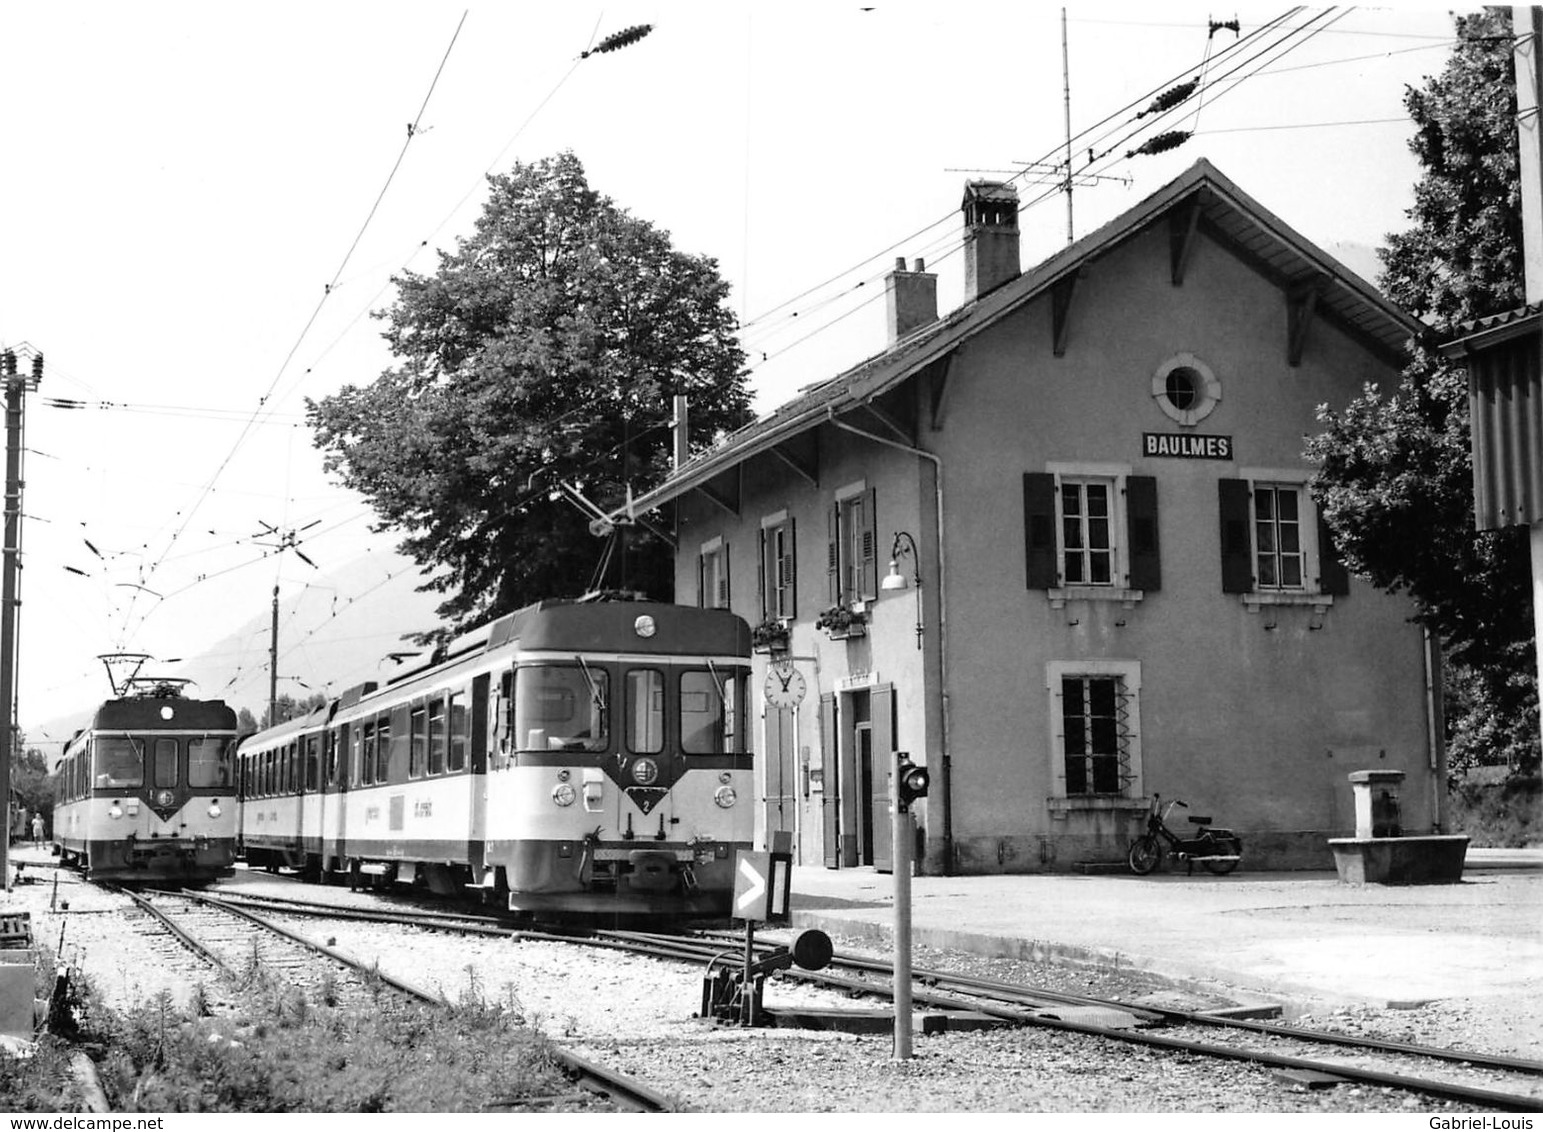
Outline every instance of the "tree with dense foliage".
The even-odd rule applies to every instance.
[[[714,260],[674,250],[667,235],[590,188],[578,158],[566,153],[489,177],[490,196],[473,233],[440,258],[434,275],[402,274],[384,334],[400,364],[366,387],[349,386],[307,408],[328,467],[371,501],[384,528],[407,533],[401,548],[432,575],[425,587],[451,594],[439,612],[462,627],[545,597],[576,596],[588,588],[631,588],[668,600],[674,587],[670,547],[645,529],[634,529],[608,577],[595,568],[606,549],[567,489],[608,508],[657,483],[670,464],[672,395],[689,397],[692,434],[699,444],[750,421],[749,399],[736,322]]]
[[[30,814],[41,812],[51,814],[53,806],[53,781],[48,770],[46,757],[39,748],[26,748],[23,753],[19,753],[13,758],[11,766],[11,789],[14,800]]]
[[[1432,352],[1434,344],[1460,336],[1463,322],[1515,308],[1524,302],[1521,218],[1509,10],[1498,8],[1455,18],[1457,42],[1443,72],[1406,92],[1405,104],[1417,128],[1411,146],[1423,169],[1409,216],[1415,227],[1388,238],[1379,284],[1392,300],[1430,325],[1428,340],[1415,345],[1413,359],[1392,392],[1370,386],[1343,411],[1319,410],[1324,431],[1309,443],[1308,454],[1322,464],[1313,487],[1349,566],[1384,590],[1408,593],[1445,650],[1449,750],[1453,767],[1500,762],[1534,773],[1538,764],[1537,697],[1527,529],[1477,532],[1474,525],[1466,372]]]

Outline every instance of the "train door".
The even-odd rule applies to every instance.
[[[345,723],[334,730],[332,749],[332,773],[329,777],[330,789],[325,796],[330,806],[330,813],[323,821],[324,857],[335,855],[337,864],[340,868],[347,859],[346,824],[348,792],[353,756],[351,745],[352,726]],[[324,858],[323,867],[327,868],[328,863]]]

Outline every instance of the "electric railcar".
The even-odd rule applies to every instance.
[[[238,805],[235,759],[237,714],[221,700],[192,700],[181,696],[181,681],[132,685],[122,697],[104,702],[96,711],[89,726],[77,733],[67,746],[56,775],[52,841],[63,862],[80,865],[89,879],[151,884],[159,882],[204,883],[230,871],[235,864]]]
[[[310,714],[247,738],[240,748],[242,849],[249,865],[298,868],[310,879],[366,883],[413,882],[446,894],[472,888],[515,912],[541,914],[723,915],[731,903],[735,851],[751,845],[754,819],[748,705],[751,642],[747,623],[727,611],[628,601],[545,601],[472,631],[383,685],[364,683]]]

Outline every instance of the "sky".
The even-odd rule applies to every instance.
[[[347,634],[381,655],[400,645],[392,607],[406,568],[364,501],[329,477],[304,425],[305,400],[370,381],[393,363],[372,314],[391,304],[393,274],[429,271],[480,214],[486,174],[571,149],[598,191],[670,234],[679,250],[712,257],[731,286],[759,412],[883,349],[882,276],[898,256],[927,259],[945,311],[961,299],[958,206],[966,179],[1019,177],[1026,268],[1066,244],[1068,203],[1045,170],[1066,153],[1068,87],[1075,168],[1071,223],[1079,237],[1131,207],[1203,156],[1296,231],[1368,271],[1366,251],[1404,227],[1416,176],[1402,94],[1445,65],[1453,28],[1445,8],[1227,9],[1240,31],[1208,28],[1214,8],[1168,4],[880,3],[633,3],[624,5],[275,0],[263,5],[13,0],[1,6],[0,347],[45,354],[43,382],[27,401],[18,705],[24,729],[106,698],[100,653],[145,652],[158,673],[265,613],[275,586],[288,598],[349,565],[347,592],[332,592],[351,612],[304,627],[305,634]],[[267,698],[266,633],[231,649],[229,683],[196,691],[260,711]],[[1136,119],[1154,96],[1205,67],[1199,94],[1166,119]],[[333,677],[286,653],[281,691],[326,687]],[[1126,157],[1128,149],[1159,128],[1194,135],[1166,154]],[[637,23],[654,30],[616,52],[583,53]]]

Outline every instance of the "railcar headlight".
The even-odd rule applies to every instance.
[[[714,792],[714,802],[721,808],[727,809],[733,807],[737,800],[737,793],[731,785],[722,785]]]
[[[122,808],[116,802],[112,804],[107,812],[109,817],[114,820],[122,818],[123,813]]]
[[[639,785],[649,785],[656,781],[659,775],[659,766],[653,759],[644,758],[636,761],[632,768],[632,776]]]
[[[556,805],[563,807],[573,804],[577,796],[574,787],[566,782],[560,782],[551,792],[552,799]]]
[[[217,819],[222,815],[222,809],[217,801],[210,805],[207,812],[209,817]]]

